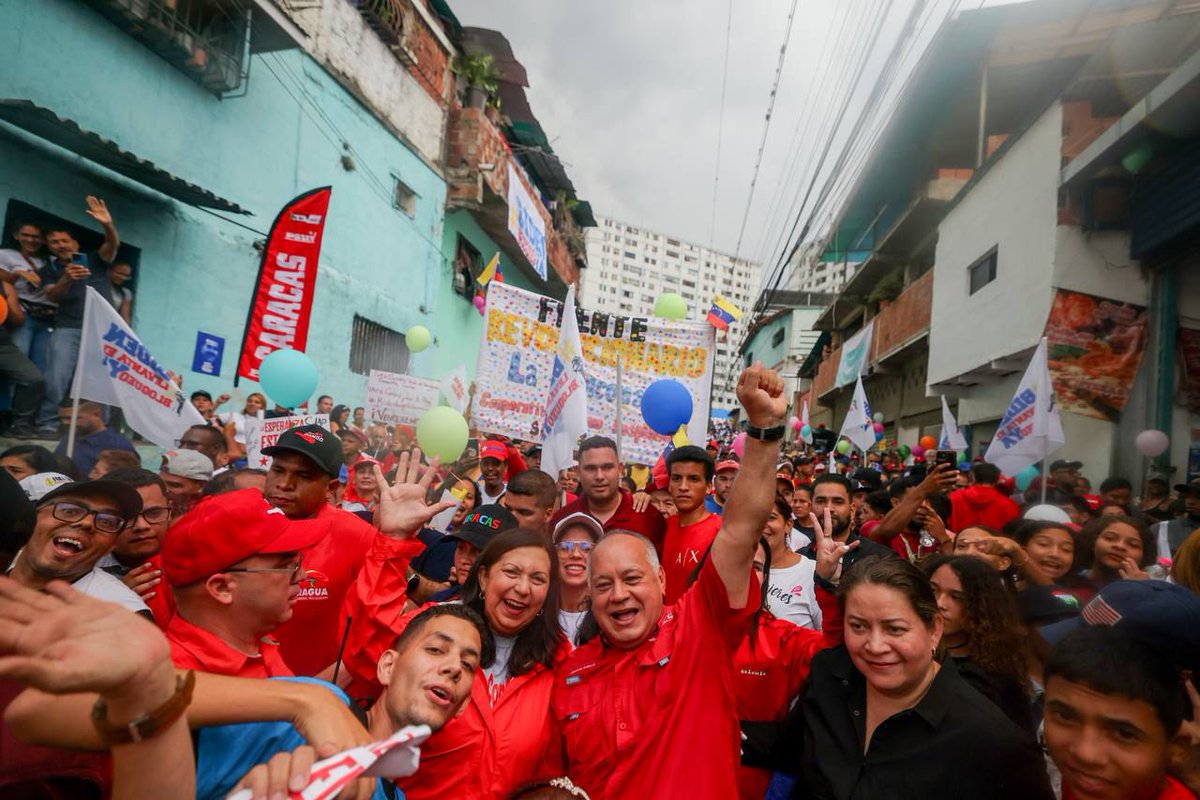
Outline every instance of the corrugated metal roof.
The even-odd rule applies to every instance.
[[[26,99],[0,99],[0,118],[33,134],[188,205],[210,208],[241,214],[250,213],[232,201],[170,173],[151,162],[123,149],[114,142],[96,133],[83,129],[75,121],[61,116]]]

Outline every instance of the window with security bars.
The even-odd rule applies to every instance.
[[[408,367],[410,354],[403,334],[355,314],[353,324],[349,363],[351,371],[357,374],[368,375],[372,369],[396,373],[405,373]]]

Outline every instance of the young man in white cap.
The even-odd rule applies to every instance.
[[[199,451],[187,449],[167,450],[163,455],[159,474],[167,488],[172,512],[172,519],[176,520],[192,508],[199,499],[205,483],[212,478],[214,467],[212,460]]]

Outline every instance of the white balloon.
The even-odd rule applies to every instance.
[[[1167,450],[1170,444],[1169,437],[1162,431],[1154,429],[1149,429],[1138,434],[1135,440],[1135,446],[1142,455],[1152,458],[1160,455]]]

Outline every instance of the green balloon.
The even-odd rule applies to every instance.
[[[677,293],[663,293],[656,301],[654,309],[654,315],[660,318],[676,320],[686,318],[688,314],[688,308],[685,299]]]
[[[422,451],[431,457],[438,456],[445,465],[455,462],[465,449],[468,442],[469,433],[468,426],[463,416],[451,408],[444,406],[437,406],[426,412],[417,422],[416,433],[417,441]]]
[[[851,446],[849,441],[843,439],[838,442],[836,446],[836,449],[839,454],[845,454],[849,451]]]
[[[903,459],[907,459],[911,454],[911,447],[905,444],[899,446],[898,451]]]
[[[406,335],[406,344],[411,353],[418,353],[428,348],[432,342],[432,336],[430,332],[426,327],[418,325],[411,326]]]

